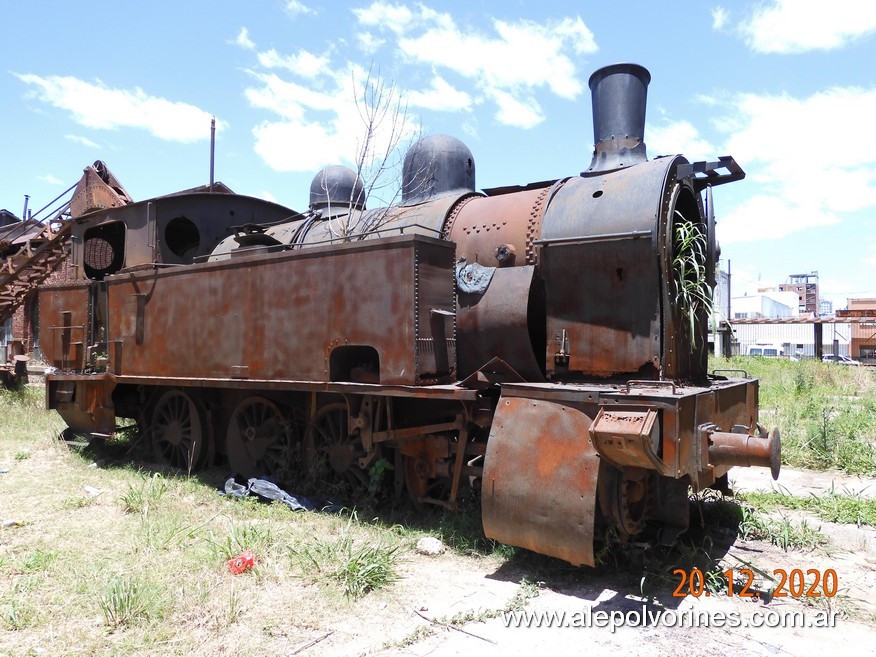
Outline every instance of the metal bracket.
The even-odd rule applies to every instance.
[[[745,179],[745,172],[732,156],[719,156],[717,162],[702,161],[689,164],[682,164],[678,166],[676,175],[679,180],[690,177],[695,190],[698,194],[709,185],[715,186]],[[728,173],[723,174],[716,172],[721,169],[726,169]]]

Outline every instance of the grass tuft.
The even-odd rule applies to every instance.
[[[107,625],[114,629],[149,620],[159,620],[163,618],[167,606],[167,602],[161,590],[155,583],[139,577],[131,576],[126,577],[120,576],[108,581],[99,596],[99,605]]]
[[[804,520],[798,523],[793,522],[786,518],[772,518],[761,514],[752,508],[747,506],[740,507],[742,517],[739,527],[740,536],[745,540],[766,540],[786,551],[791,550],[810,550],[828,543],[828,538],[816,528],[811,526]]]
[[[155,473],[150,476],[143,475],[140,485],[129,484],[127,492],[119,499],[124,513],[138,513],[145,517],[149,515],[150,508],[154,507],[168,491],[168,483],[159,473]]]
[[[300,543],[291,549],[290,556],[294,565],[302,575],[314,581],[324,578],[337,582],[347,598],[360,598],[372,591],[385,587],[400,579],[395,567],[401,546],[396,543],[391,545],[383,538],[373,541],[364,542],[353,537],[352,532],[355,515],[352,515],[338,537],[333,540],[311,539]]]
[[[742,493],[739,497],[759,510],[770,511],[781,508],[792,510],[804,510],[815,514],[824,520],[835,523],[876,526],[876,499],[866,498],[860,495],[842,494],[831,491],[827,494],[819,496],[813,494],[807,497],[795,497],[783,492],[755,493]]]

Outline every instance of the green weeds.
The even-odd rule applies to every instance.
[[[98,602],[106,623],[111,628],[118,628],[149,620],[158,620],[163,618],[168,602],[161,589],[157,584],[147,579],[131,576],[119,576],[108,581],[99,596]]]
[[[232,524],[229,534],[220,538],[216,536],[214,532],[209,532],[206,540],[206,544],[213,560],[224,562],[237,556],[246,549],[257,555],[265,555],[276,543],[271,527],[267,525],[258,525],[250,524],[240,525]]]
[[[876,476],[876,370],[866,367],[846,367],[809,360],[797,361],[738,356],[728,359],[713,359],[711,365],[714,369],[742,369],[759,379],[760,423],[769,428],[778,425],[782,438],[783,463],[795,467],[814,469],[837,469],[852,474]]]
[[[330,540],[316,538],[301,542],[289,551],[292,562],[302,576],[315,580],[326,578],[336,581],[348,598],[359,598],[374,590],[382,588],[398,580],[396,564],[401,546],[396,543],[391,543],[382,537],[372,541],[364,541],[353,536],[353,523],[356,516],[351,516],[337,538]]]
[[[158,504],[168,490],[168,483],[158,472],[148,476],[142,475],[142,480],[138,486],[129,483],[127,492],[120,499],[121,508],[127,513],[140,513],[144,518],[148,516],[151,508]]]
[[[796,523],[786,518],[774,518],[765,516],[748,506],[741,506],[741,520],[739,524],[739,536],[745,540],[763,540],[768,541],[786,551],[791,550],[810,550],[828,543],[828,538],[816,528],[809,525],[806,519]]]
[[[780,508],[807,511],[815,514],[826,521],[835,523],[876,526],[876,499],[869,499],[859,495],[840,494],[830,490],[828,494],[819,496],[814,494],[807,497],[795,497],[782,492],[756,493],[744,493],[739,496],[746,502],[761,510],[770,511]]]

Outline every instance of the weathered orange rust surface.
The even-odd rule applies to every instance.
[[[487,446],[482,488],[482,512],[485,535],[499,541],[556,557],[577,565],[593,565],[593,540],[596,487],[599,468],[599,458],[591,443],[588,431],[592,419],[571,403],[503,396],[499,403]]]
[[[453,243],[420,236],[399,237],[226,260],[222,262],[120,275],[108,278],[109,312],[108,341],[122,343],[109,367],[117,375],[200,378],[279,379],[330,381],[330,362],[333,349],[363,345],[374,347],[379,355],[379,383],[414,385],[447,381],[455,369],[455,298],[452,275]]]

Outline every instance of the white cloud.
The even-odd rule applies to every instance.
[[[755,195],[729,212],[718,217],[718,238],[723,245],[753,240],[757,242],[782,238],[792,233],[819,226],[834,225],[840,221],[835,213],[789,200],[786,195],[777,190],[777,195]]]
[[[761,187],[770,190],[769,195],[755,196],[731,212],[720,225],[722,241],[729,242],[781,237],[810,227],[832,225],[839,222],[844,214],[876,208],[876,132],[854,128],[868,125],[876,111],[876,90],[849,87],[829,89],[805,98],[795,98],[788,95],[740,94],[731,103],[732,119],[717,122],[720,127],[734,130],[724,146]],[[846,126],[854,137],[853,141],[837,139],[837,126]]]
[[[83,136],[69,134],[64,136],[65,139],[74,143],[91,148],[100,148],[100,145],[93,141]]]
[[[375,37],[372,33],[365,31],[367,32],[361,32],[356,35],[357,42],[361,50],[366,54],[373,54],[383,46],[386,42],[386,40]]]
[[[45,174],[37,177],[37,179],[50,185],[59,186],[65,184],[63,180],[52,174]]]
[[[713,29],[717,31],[722,29],[725,25],[729,17],[729,13],[723,6],[717,6],[712,11],[713,24],[712,25]]]
[[[285,4],[285,8],[288,15],[294,18],[300,15],[316,14],[316,10],[306,5],[298,0],[287,0]]]
[[[249,50],[255,50],[256,44],[250,39],[247,27],[242,27],[236,38],[231,42],[244,49]]]
[[[255,152],[275,171],[314,171],[332,162],[349,161],[350,153],[336,129],[332,125],[317,122],[265,121],[254,128]]]
[[[414,14],[408,7],[401,5],[395,5],[380,1],[378,1],[365,8],[352,9],[354,14],[363,26],[386,28],[397,34],[402,34],[414,21]]]
[[[404,98],[409,107],[421,107],[439,111],[457,111],[470,109],[473,103],[472,97],[468,93],[456,89],[440,76],[433,77],[429,90],[422,91],[410,91],[406,93]]]
[[[274,49],[258,53],[259,64],[270,69],[276,68],[285,69],[305,78],[314,78],[329,71],[330,67],[330,60],[328,55],[317,55],[302,49],[295,54],[286,56],[280,54]]]
[[[253,106],[272,112],[278,118],[263,121],[253,129],[256,153],[272,168],[278,171],[314,171],[328,164],[343,163],[355,166],[363,148],[366,126],[355,98],[362,98],[362,86],[368,79],[368,72],[354,64],[347,67],[323,71],[320,89],[310,88],[296,82],[282,79],[274,73],[249,72],[256,84],[246,90],[246,96]],[[417,128],[409,118],[390,109],[382,120],[374,123],[374,135],[368,146],[375,152],[384,152],[388,143],[392,141],[390,134],[393,130],[404,137],[415,132]],[[368,169],[370,156],[364,156],[364,167]]]
[[[115,129],[126,127],[144,129],[160,139],[181,142],[191,142],[209,138],[211,114],[193,105],[149,95],[138,87],[131,89],[113,89],[98,81],[91,83],[69,76],[54,76],[42,77],[30,74],[15,74],[21,81],[33,87],[32,97],[70,113],[73,120],[83,126],[100,129]],[[217,120],[217,129],[222,125]]]
[[[649,124],[645,130],[645,141],[650,158],[657,155],[683,154],[691,161],[697,161],[715,157],[716,148],[700,135],[696,127],[688,121],[677,121],[655,126]]]
[[[545,87],[560,98],[573,99],[579,96],[585,88],[576,67],[581,55],[592,53],[598,49],[593,34],[580,17],[541,22],[522,20],[512,22],[496,19],[492,21],[493,34],[484,34],[474,30],[461,28],[450,14],[438,12],[419,4],[414,12],[407,7],[378,1],[363,9],[353,10],[361,24],[369,28],[391,32],[403,57],[412,63],[428,65],[436,72],[442,69],[472,81],[485,97],[497,103],[496,118],[501,122],[521,127],[532,127],[544,119],[543,113],[534,95],[535,90]]]
[[[754,9],[752,16],[738,27],[751,50],[762,53],[792,54],[815,50],[830,50],[844,47],[854,40],[876,32],[876,3],[857,0],[806,1],[798,0],[773,0]]]
[[[488,91],[488,95],[499,107],[494,117],[502,124],[528,129],[542,122],[544,118],[541,108],[535,99],[531,97],[519,98],[512,94],[500,89],[495,88]]]
[[[528,129],[545,119],[535,92],[544,89],[567,100],[578,97],[586,87],[577,70],[582,56],[598,50],[592,33],[579,17],[545,22],[492,20],[492,33],[484,34],[457,25],[452,16],[419,4],[407,6],[379,0],[352,10],[357,22],[357,46],[367,53],[390,45],[397,49],[415,78],[429,80],[428,87],[409,91],[389,82],[390,91],[399,95],[403,105],[437,111],[470,111],[473,106],[486,101],[494,105],[497,122]],[[337,49],[318,56],[305,50],[289,55],[273,49],[257,53],[257,65],[249,73],[253,82],[244,92],[251,105],[272,114],[253,129],[256,153],[271,167],[280,171],[312,171],[324,165],[341,162],[354,165],[366,129],[361,112],[362,84],[369,74],[355,62],[337,63]],[[419,131],[409,116],[390,114],[379,130],[372,146],[385,144],[393,126],[406,137]],[[470,84],[476,91],[467,90],[461,84]],[[425,67],[430,76],[420,76]],[[471,122],[466,129],[475,130]]]

